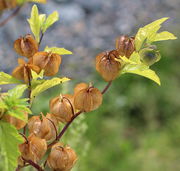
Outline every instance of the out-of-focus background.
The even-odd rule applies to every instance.
[[[162,55],[161,61],[152,67],[161,77],[162,86],[160,87],[151,81],[134,75],[124,75],[115,81],[109,91],[104,97],[103,105],[96,111],[81,116],[72,126],[63,140],[75,148],[79,156],[79,160],[74,171],[134,171],[180,171],[180,55],[180,40],[174,40],[176,41],[162,42],[157,43]],[[69,83],[46,92],[37,98],[33,109],[34,113],[44,112],[48,112],[48,100],[60,93],[72,93],[73,86],[78,82],[92,82],[98,87],[102,89],[106,84],[96,72],[94,65],[94,60],[97,53],[114,48],[114,41],[116,37],[123,34],[134,35],[139,27],[143,26],[154,20],[164,17],[171,17],[163,26],[163,30],[167,30],[179,36],[180,20],[180,0],[75,0],[49,0],[46,5],[38,5],[41,13],[50,13],[56,10],[60,13],[60,21],[47,31],[42,43],[42,51],[45,45],[63,47],[73,51],[74,55],[63,56],[63,62],[60,69],[60,75],[73,78]],[[27,4],[20,12],[17,16],[4,26],[0,28],[0,70],[5,72],[10,73],[17,64],[18,55],[13,51],[13,43],[18,37],[30,32],[27,21],[28,20],[32,4]],[[1,19],[7,17],[10,11],[2,15]]]

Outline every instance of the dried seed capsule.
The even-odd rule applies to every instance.
[[[104,80],[108,82],[114,80],[119,74],[119,73],[121,66],[120,62],[116,61],[116,58],[120,57],[119,56],[118,52],[115,50],[111,50],[113,51],[103,52],[97,55],[96,60],[96,70],[100,73]]]
[[[56,138],[57,122],[57,121],[51,114],[47,114],[45,117],[43,114],[41,119],[40,116],[34,116],[30,118],[28,122],[28,126],[29,132],[34,134],[36,136],[40,138],[44,139],[48,141],[49,140],[55,139]]]
[[[32,35],[29,34],[23,37],[21,37],[14,42],[14,48],[17,53],[22,56],[24,56],[28,58],[31,58],[38,50],[38,44],[35,39],[34,39]]]
[[[26,63],[23,59],[19,58],[18,60],[19,66],[18,66],[13,70],[12,75],[13,76],[16,78],[20,80],[24,80],[26,84],[27,83],[28,83],[32,76],[31,75],[31,70],[36,71],[34,72],[38,73],[40,72],[40,68],[37,66],[30,64]]]
[[[157,47],[147,47],[149,48],[145,48],[143,49],[139,52],[141,60],[143,63],[149,66],[153,65],[154,63],[159,61],[161,57],[159,51],[155,48]]]
[[[74,99],[72,95],[66,94],[65,95],[61,95],[50,100],[50,112],[56,117],[58,121],[63,122],[69,122],[74,114]]]
[[[92,85],[88,86],[86,83],[87,86],[85,88],[85,85],[81,83],[82,84],[78,84],[75,88],[74,103],[75,108],[79,110],[87,112],[92,111],[98,108],[102,103],[102,94],[98,89],[91,86]],[[79,87],[82,86],[82,89]],[[76,90],[79,89],[79,91]]]
[[[121,36],[117,38],[116,41],[116,48],[120,56],[126,56],[128,59],[135,50],[134,39],[134,37],[122,36]]]
[[[72,150],[69,146],[63,147],[64,146],[60,143],[58,143],[53,146],[50,154],[47,161],[49,167],[54,170],[57,171],[70,171],[73,167],[75,164],[77,160],[77,156],[73,149]]]
[[[59,67],[61,63],[61,56],[57,54],[53,53],[43,52],[37,52],[33,57],[33,64],[41,68],[42,69],[44,69],[44,75],[47,76],[53,76],[59,71]]]
[[[29,160],[31,160],[36,163],[42,158],[47,150],[47,144],[45,139],[41,139],[41,138],[34,136],[36,135],[31,134],[27,139],[26,141],[25,139],[25,142],[19,145],[19,149],[21,153],[21,155],[24,159]]]
[[[0,0],[0,12],[2,10],[14,8],[17,6],[17,0]]]
[[[26,122],[22,120],[19,119],[7,114],[3,115],[2,119],[6,121],[7,122],[8,122],[16,127],[17,130],[22,129],[26,124]],[[25,119],[28,119],[28,113],[26,112],[24,112]]]

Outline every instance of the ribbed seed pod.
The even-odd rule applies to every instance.
[[[18,66],[13,70],[12,75],[14,77],[20,80],[24,80],[26,84],[27,83],[28,83],[32,76],[31,75],[31,70],[36,71],[34,72],[38,73],[40,72],[40,68],[37,66],[30,64],[26,63],[23,59],[19,58],[18,60],[19,66]]]
[[[57,54],[53,53],[43,52],[37,52],[33,57],[33,64],[41,68],[42,69],[44,69],[44,75],[47,76],[53,76],[57,73],[58,73],[61,62],[61,56]]]
[[[85,83],[78,84],[75,88],[74,101],[74,105],[76,109],[87,112],[92,111],[98,108],[102,103],[102,94],[98,89],[93,87],[90,84],[89,87],[86,83],[87,86],[85,86]],[[76,90],[80,89],[79,90],[79,91]],[[81,87],[82,85],[82,89]]]
[[[49,167],[55,171],[70,171],[72,169],[75,164],[77,160],[77,156],[73,149],[72,150],[69,146],[63,147],[64,146],[60,143],[58,143],[53,146],[50,154],[47,161]]]
[[[56,138],[57,122],[56,118],[53,115],[49,114],[45,115],[47,116],[42,115],[42,119],[40,116],[34,116],[30,118],[28,122],[28,126],[29,132],[34,134],[36,136],[40,138],[44,139],[48,141]]]
[[[104,80],[108,82],[114,80],[119,74],[119,73],[121,66],[120,62],[116,61],[116,58],[119,58],[119,55],[117,51],[116,50],[112,50],[112,51],[103,52],[97,55],[96,58],[96,69],[100,74],[103,78]]]
[[[36,40],[34,39],[32,35],[29,34],[23,37],[21,37],[14,42],[14,48],[17,53],[22,56],[24,56],[28,58],[31,58],[38,50],[38,44]]]
[[[49,107],[50,105],[50,112],[56,117],[58,121],[63,122],[69,122],[74,114],[74,100],[73,95],[65,94],[66,95],[61,95],[50,100]]]
[[[123,36],[117,37],[116,42],[116,48],[120,56],[126,56],[128,59],[131,55],[135,50],[134,37],[129,37],[125,35]]]
[[[14,8],[17,6],[17,0],[0,0],[0,12],[2,10]]]
[[[6,114],[4,115],[3,115],[2,119],[7,122],[15,126],[17,130],[22,129],[26,124],[26,122],[17,118],[7,114]],[[26,112],[24,112],[25,119],[27,120],[28,118],[28,113]]]
[[[19,145],[19,149],[21,153],[21,155],[24,159],[29,160],[31,160],[36,163],[42,158],[47,150],[47,144],[45,139],[41,139],[41,138],[34,136],[36,135],[31,134],[25,142]]]

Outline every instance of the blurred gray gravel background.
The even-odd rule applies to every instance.
[[[96,54],[102,51],[114,48],[114,40],[118,35],[125,34],[131,35],[135,34],[138,28],[154,20],[164,17],[170,17],[170,20],[165,24],[164,28],[176,34],[178,32],[180,24],[180,0],[73,0],[49,0],[46,5],[38,5],[40,12],[48,14],[56,10],[60,13],[60,21],[55,24],[52,28],[47,31],[42,43],[41,50],[47,45],[52,46],[64,47],[72,51],[75,54],[68,56],[63,56],[63,61],[60,72],[62,76],[68,76],[79,80],[83,79],[94,72],[94,59]],[[30,32],[26,19],[29,18],[31,8],[33,4],[27,4],[16,17],[3,27],[0,28],[0,70],[10,73],[17,64],[18,55],[13,50],[13,41],[17,39],[20,36]],[[9,11],[1,16],[1,20],[11,12]]]

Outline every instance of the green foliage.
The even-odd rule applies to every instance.
[[[10,171],[15,170],[15,169],[17,166],[17,159],[19,155],[20,157],[20,153],[18,149],[18,144],[22,143],[23,141],[22,137],[19,134],[15,127],[8,123],[1,121],[0,122],[0,145],[1,153],[4,157],[5,160],[4,167],[3,166],[4,171]]]
[[[52,47],[50,47],[46,46],[44,51],[49,52],[56,53],[60,55],[68,55],[72,54],[72,52],[64,48]]]
[[[31,112],[29,108],[28,109],[29,104],[27,102],[28,99],[24,98],[21,99],[20,97],[22,96],[27,87],[26,85],[18,85],[13,89],[9,90],[7,94],[0,100],[0,105],[1,109],[5,109],[5,114],[7,114],[22,120],[26,121],[26,118],[24,116],[24,112],[32,113]]]
[[[162,18],[155,21],[147,25],[142,28],[139,29],[135,37],[135,45],[136,51],[138,51],[142,48],[145,43],[150,44],[156,41],[167,40],[172,39],[176,39],[176,38],[173,34],[166,31],[166,32],[157,33],[157,31],[161,28],[161,24],[167,20],[168,18],[164,17],[166,18]]]
[[[18,84],[22,82],[16,79],[10,75],[6,73],[2,72],[0,72],[0,85],[7,84]]]
[[[65,77],[61,78],[55,77],[50,80],[47,80],[43,82],[44,83],[38,85],[33,89],[31,94],[31,98],[33,98],[44,91],[46,91],[46,90],[55,86],[59,84],[63,84],[62,83],[70,80],[69,78]]]
[[[20,6],[21,5],[25,3],[28,2],[41,3],[46,3],[46,0],[17,0],[17,2]]]
[[[56,13],[56,11],[51,14],[47,17],[47,18],[46,20],[46,15],[44,14],[39,14],[39,13],[38,9],[36,5],[35,5],[32,7],[30,19],[28,19],[29,24],[32,32],[34,34],[35,38],[37,41],[38,43],[40,40],[40,33],[43,33],[44,34],[47,29],[52,26],[55,22],[59,20],[59,15],[57,11]]]
[[[150,79],[157,83],[159,86],[160,84],[160,80],[159,78],[153,70],[149,69],[149,66],[146,65],[141,62],[139,53],[135,52],[131,55],[130,59],[129,59],[124,56],[125,57],[119,57],[122,59],[116,59],[119,61],[123,64],[123,67],[121,71],[121,74],[130,73],[139,75]]]

